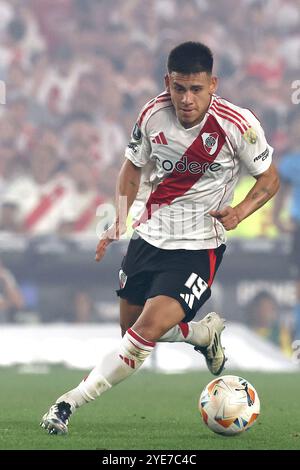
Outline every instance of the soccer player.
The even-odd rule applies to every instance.
[[[169,54],[165,80],[166,90],[144,106],[133,129],[131,140],[127,148],[117,184],[117,207],[120,196],[127,198],[126,215],[133,202],[136,209],[134,224],[135,229],[120,271],[120,315],[123,338],[118,349],[105,357],[77,387],[61,396],[43,417],[41,425],[51,433],[67,433],[69,416],[78,408],[94,399],[134,373],[151,353],[157,341],[188,342],[204,354],[208,368],[215,375],[220,374],[224,367],[225,357],[220,338],[224,325],[223,319],[214,311],[198,322],[191,322],[197,311],[211,295],[211,286],[225,250],[225,230],[232,230],[244,219],[268,201],[278,190],[279,182],[277,172],[272,163],[272,148],[268,145],[259,122],[251,111],[239,107],[215,95],[218,79],[212,74],[213,58],[210,49],[201,43],[187,42],[176,46]],[[230,205],[242,162],[255,179],[253,187],[243,201],[234,208]],[[124,213],[120,210],[117,214],[115,223],[102,236],[96,251],[96,261],[101,260],[109,244],[126,230]]]

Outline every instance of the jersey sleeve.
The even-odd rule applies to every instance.
[[[273,148],[268,143],[265,137],[265,135],[260,123],[256,117],[248,110],[243,110],[246,119],[249,124],[249,128],[242,134],[239,132],[237,139],[237,154],[240,159],[245,165],[251,175],[256,176],[266,171],[270,166],[272,162]]]
[[[130,141],[127,146],[125,152],[125,157],[131,161],[135,166],[140,167],[144,167],[149,161],[151,153],[151,146],[149,138],[147,136],[145,126],[145,119],[143,119],[145,111],[146,110],[142,110],[133,128]]]

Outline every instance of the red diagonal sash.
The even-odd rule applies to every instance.
[[[157,186],[155,191],[150,196],[146,204],[145,210],[139,221],[133,226],[136,227],[151,218],[153,212],[164,205],[170,205],[174,199],[183,195],[205,174],[205,170],[197,173],[191,173],[188,169],[184,172],[180,172],[175,169]],[[215,118],[210,114],[200,133],[190,146],[186,150],[180,161],[185,157],[187,158],[187,168],[190,162],[196,162],[200,163],[202,168],[205,163],[210,163],[214,162],[225,142],[226,137],[224,131]],[[210,155],[204,146],[202,136],[205,132],[209,134],[218,133],[218,145],[216,150],[213,155]]]

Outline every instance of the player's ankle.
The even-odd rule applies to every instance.
[[[70,404],[72,414],[78,408],[87,403],[87,402],[80,390],[79,387],[77,387],[59,397],[56,401],[56,403],[62,402],[63,401]]]
[[[206,325],[202,325],[198,322],[190,322],[189,325],[189,334],[186,341],[187,342],[195,346],[199,346],[204,347],[208,346],[210,341],[210,333],[209,329]]]

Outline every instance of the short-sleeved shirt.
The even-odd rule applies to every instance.
[[[271,164],[273,150],[267,142],[262,128],[257,118],[247,109],[243,109],[213,94],[206,116],[199,124],[187,129],[181,125],[176,115],[169,93],[164,92],[146,104],[142,110],[134,127],[129,145],[124,155],[136,166],[142,168],[141,184],[136,200],[131,210],[136,231],[146,242],[163,249],[187,249],[192,250],[216,248],[226,241],[225,229],[217,219],[208,214],[213,210],[220,210],[231,203],[242,163],[244,163],[251,175],[256,176],[267,170]]]

